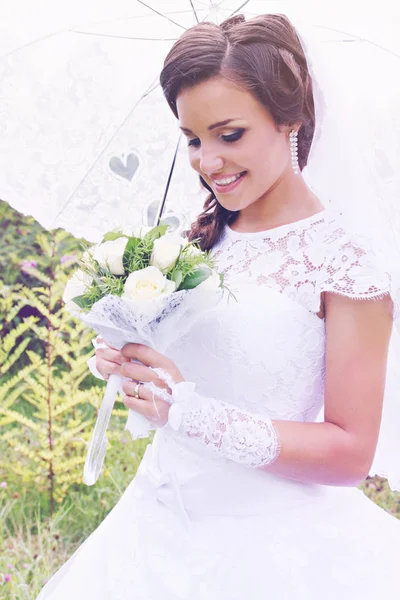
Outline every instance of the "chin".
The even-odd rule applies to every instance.
[[[248,202],[248,198],[245,200],[229,198],[225,197],[221,197],[215,194],[215,196],[219,204],[224,208],[229,211],[236,212],[241,211],[245,209],[254,202],[252,201]]]
[[[225,198],[221,200],[217,195],[216,198],[219,204],[224,208],[229,211],[236,212],[241,210],[245,207],[240,203],[234,202],[227,202]]]
[[[214,194],[219,204],[229,211],[237,211],[241,210],[249,204],[248,200],[248,196],[245,200],[243,197],[243,194],[236,194],[236,198],[234,194],[220,194],[214,191]]]

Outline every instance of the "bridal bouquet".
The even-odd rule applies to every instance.
[[[122,230],[107,232],[101,243],[86,249],[80,262],[80,267],[68,282],[63,295],[67,310],[91,327],[108,343],[119,350],[127,343],[140,343],[148,345],[163,353],[180,336],[187,332],[196,321],[205,311],[215,307],[222,297],[223,277],[215,271],[213,259],[208,252],[202,252],[196,243],[168,231],[168,225],[160,225],[153,228],[144,227],[140,230],[127,233]],[[106,431],[117,394],[121,391],[122,377],[110,375],[89,446],[84,472],[84,481],[89,485],[95,483],[101,471],[107,444]],[[153,426],[141,415],[129,410],[127,426],[133,438],[147,437]]]

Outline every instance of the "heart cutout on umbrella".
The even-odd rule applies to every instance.
[[[169,225],[171,231],[174,231],[180,233],[183,229],[185,225],[185,221],[183,216],[173,212],[173,211],[169,209],[162,215],[162,223]],[[160,202],[157,200],[151,202],[147,207],[146,215],[147,221],[147,226],[155,226],[156,218],[158,213]]]
[[[139,164],[139,158],[133,153],[129,153],[126,158],[126,164],[124,164],[120,157],[114,156],[110,159],[109,164],[110,167],[113,172],[121,177],[131,182],[138,168]]]

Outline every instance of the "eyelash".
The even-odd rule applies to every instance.
[[[238,129],[238,130],[231,134],[223,135],[221,137],[225,143],[233,143],[239,140],[243,135],[245,131],[244,129]],[[190,140],[188,140],[188,146],[197,147],[199,147],[200,143],[200,142],[199,138],[194,138]]]

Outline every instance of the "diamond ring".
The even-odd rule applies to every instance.
[[[139,392],[140,386],[143,384],[140,382],[138,382],[135,387],[133,395],[136,399],[140,399]]]

